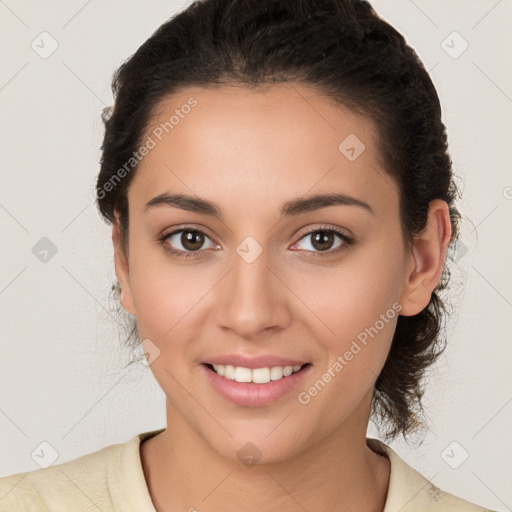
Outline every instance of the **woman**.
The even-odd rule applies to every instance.
[[[115,105],[104,117],[106,129],[97,192],[99,212],[111,225],[121,306],[137,320],[133,332],[167,398],[167,426],[66,463],[0,480],[0,510],[205,511],[255,510],[360,511],[481,511],[486,509],[438,489],[404,462],[386,443],[365,436],[371,416],[388,440],[412,434],[421,428],[422,375],[442,352],[443,303],[438,294],[448,284],[447,249],[457,239],[459,214],[439,102],[434,86],[416,55],[397,31],[377,16],[368,3],[354,0],[209,0],[197,2],[161,26],[117,72],[113,84]]]

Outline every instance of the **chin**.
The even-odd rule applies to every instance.
[[[214,451],[227,460],[234,462],[240,462],[250,467],[256,464],[269,464],[283,462],[294,457],[313,441],[307,436],[299,436],[299,432],[292,432],[273,420],[271,429],[267,422],[261,424],[259,428],[253,424],[245,428],[239,425],[234,426],[225,425],[226,429],[231,433],[233,437],[223,433],[217,436],[203,435],[203,440]]]

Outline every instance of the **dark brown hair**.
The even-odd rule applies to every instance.
[[[138,167],[132,156],[141,145],[152,116],[162,99],[188,86],[233,85],[243,87],[262,87],[281,82],[301,83],[353,110],[370,118],[376,126],[380,150],[386,171],[399,187],[401,227],[408,246],[426,225],[429,203],[437,197],[448,202],[453,230],[452,243],[458,238],[459,213],[454,204],[458,192],[454,183],[439,99],[431,79],[413,49],[407,45],[402,35],[377,15],[368,2],[355,0],[204,0],[195,2],[162,25],[115,73],[112,85],[115,101],[114,108],[104,111],[105,134],[102,148],[101,169],[96,184],[98,209],[107,222],[113,222],[115,212],[119,212],[123,242],[126,246],[129,225],[127,189]],[[399,318],[389,354],[382,371],[376,380],[372,405],[372,418],[388,441],[402,434],[406,438],[422,426],[423,374],[445,349],[442,323],[447,309],[439,293],[447,287],[450,272],[445,265],[439,284],[433,292],[428,306],[417,315]],[[131,323],[132,342],[138,343],[136,324]]]

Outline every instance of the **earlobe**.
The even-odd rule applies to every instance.
[[[438,284],[444,266],[447,250],[452,234],[452,230],[448,204],[439,198],[430,202],[427,223],[423,232],[416,236],[409,259],[410,263],[402,296],[402,309],[400,314],[404,316],[412,316],[418,314],[429,304],[432,292]]]
[[[114,249],[114,262],[116,275],[121,288],[120,301],[123,308],[129,313],[133,315],[136,315],[131,288],[129,270],[128,258],[121,241],[120,224],[117,214],[112,224],[112,238]]]

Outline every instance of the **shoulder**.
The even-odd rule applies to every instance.
[[[110,510],[105,502],[105,489],[107,470],[111,460],[115,458],[122,445],[112,445],[71,461],[51,466],[47,468],[11,475],[0,479],[0,512],[12,512],[32,510],[42,511],[59,510],[66,506],[73,507],[78,510],[88,510],[87,503],[102,501],[102,505],[97,504],[101,510]]]
[[[483,507],[441,490],[429,481],[404,461],[392,448],[381,441],[371,438],[367,438],[367,444],[372,450],[385,455],[389,458],[391,465],[391,471],[387,498],[384,512],[493,512]]]
[[[159,431],[137,434],[126,443],[111,445],[73,460],[45,468],[0,478],[0,512],[54,512],[62,510],[99,510],[107,512],[125,509],[130,510],[130,498],[145,500],[147,491],[140,463],[139,445],[142,439]]]

